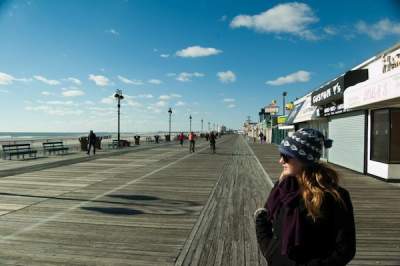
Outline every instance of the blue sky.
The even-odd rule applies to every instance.
[[[124,132],[168,130],[168,107],[173,109],[172,130],[188,130],[190,113],[194,129],[200,129],[202,118],[206,129],[208,123],[223,124],[230,128],[239,128],[248,115],[257,120],[258,110],[275,99],[280,103],[282,92],[287,91],[287,101],[301,96],[399,41],[400,33],[400,1],[301,1],[295,2],[259,0],[202,1],[172,0],[104,0],[66,1],[36,0],[0,1],[0,105],[3,111],[0,122],[0,131],[19,131],[82,132],[92,129],[99,131],[116,131],[116,103],[112,96],[116,89],[122,89],[125,98],[122,106],[121,127]]]

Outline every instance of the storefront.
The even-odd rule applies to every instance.
[[[311,94],[311,104],[317,108],[316,116],[320,118],[314,127],[320,130],[326,136],[334,141],[331,149],[323,151],[323,157],[335,164],[340,165],[353,170],[364,173],[365,171],[365,136],[366,116],[364,112],[353,112],[347,113],[343,104],[343,94],[346,88],[368,79],[368,69],[359,69],[346,72],[345,74],[333,80],[322,86]]]
[[[367,81],[348,88],[344,93],[344,108],[353,110],[364,109],[368,116],[368,124],[366,138],[367,145],[366,168],[367,173],[388,181],[400,182],[400,67],[393,66],[400,66],[400,59],[398,64],[390,60],[391,67],[385,66],[387,59],[382,55],[381,60],[377,60],[370,65],[369,69],[375,70],[373,74],[374,78]],[[400,50],[389,53],[389,57],[394,55],[400,55]]]

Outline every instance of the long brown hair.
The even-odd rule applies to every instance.
[[[302,196],[309,215],[315,220],[322,215],[320,210],[326,194],[327,193],[331,194],[335,200],[344,206],[345,206],[344,202],[340,195],[338,191],[339,181],[339,176],[337,172],[326,164],[324,163],[316,163],[312,165],[304,167],[302,173],[299,175],[297,177],[301,190],[300,192]]]

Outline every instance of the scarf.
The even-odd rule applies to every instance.
[[[267,218],[270,220],[276,220],[279,210],[284,210],[281,208],[287,208],[288,210],[284,215],[283,219],[282,236],[282,240],[281,255],[288,255],[288,249],[301,245],[304,240],[302,233],[303,230],[300,218],[299,203],[300,196],[299,191],[299,186],[296,177],[291,176],[287,176],[279,183],[275,185],[271,192],[265,205],[265,208],[269,210],[270,217]]]

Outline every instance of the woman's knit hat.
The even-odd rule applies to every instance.
[[[308,164],[318,162],[321,157],[323,145],[325,148],[330,148],[333,141],[329,139],[325,139],[324,135],[319,131],[315,129],[309,128],[303,128],[296,131],[292,136],[288,136],[280,143],[279,150],[281,153],[297,159]]]

